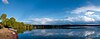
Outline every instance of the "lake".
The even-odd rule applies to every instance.
[[[100,28],[99,27],[90,27],[90,26],[85,26],[84,29],[34,29],[32,31],[26,31],[23,33],[22,34],[18,34],[18,37],[19,39],[100,39]],[[77,28],[77,27],[72,27],[72,28]],[[80,28],[82,28],[80,27]],[[79,28],[79,27],[78,27]]]

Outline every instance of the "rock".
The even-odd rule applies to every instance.
[[[3,39],[18,39],[17,33],[8,29],[9,28],[3,28],[1,29],[0,30],[0,39],[2,38]]]

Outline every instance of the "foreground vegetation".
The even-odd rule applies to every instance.
[[[17,33],[22,33],[24,31],[28,30],[32,30],[33,26],[29,24],[25,24],[22,22],[15,21],[17,20],[13,17],[9,18],[8,19],[6,14],[2,14],[0,17],[1,22],[0,23],[1,25],[2,23],[2,27],[3,27],[7,26],[17,30]]]

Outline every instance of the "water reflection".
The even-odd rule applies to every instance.
[[[31,31],[26,31],[22,34],[19,34],[19,39],[100,39],[100,29],[97,27],[89,27],[85,29],[34,29]]]

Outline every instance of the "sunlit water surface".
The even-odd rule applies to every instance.
[[[84,27],[87,29],[34,29],[31,31],[25,31],[24,33],[20,34],[18,34],[18,38],[21,39],[100,39],[100,28],[96,27]],[[75,26],[75,28],[76,28],[76,27]]]

